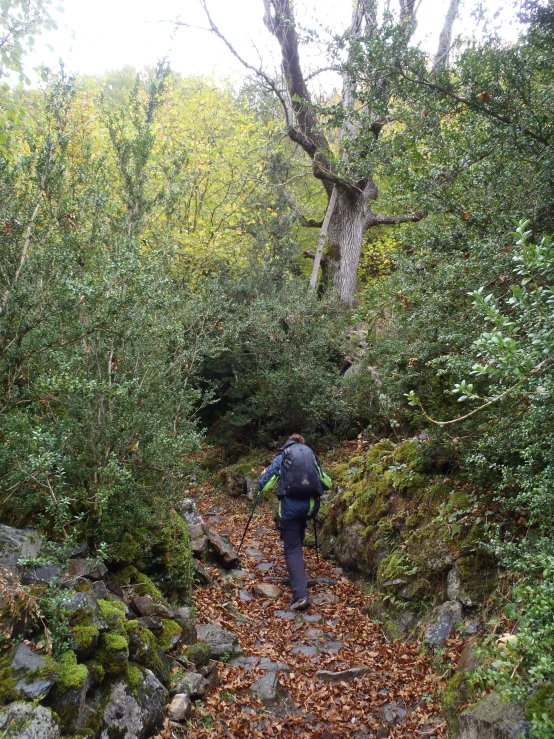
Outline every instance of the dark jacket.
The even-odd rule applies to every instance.
[[[298,499],[285,496],[280,488],[281,472],[282,454],[285,449],[297,443],[294,441],[287,441],[280,450],[280,452],[275,458],[259,480],[258,487],[260,492],[270,491],[279,483],[277,490],[277,496],[280,502],[279,515],[282,520],[287,520],[295,518],[311,518],[318,514],[319,506],[319,494],[314,491],[314,496],[308,499]],[[320,479],[324,488],[331,489],[331,480],[317,464]]]

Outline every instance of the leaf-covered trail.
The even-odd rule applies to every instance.
[[[336,572],[331,562],[316,559],[315,550],[304,549],[308,579],[325,579],[310,588],[311,607],[304,615],[294,614],[287,610],[291,597],[290,589],[282,584],[283,594],[277,601],[251,597],[254,584],[274,581],[287,575],[280,541],[267,507],[260,507],[255,513],[241,553],[241,572],[224,573],[215,567],[208,568],[215,582],[213,587],[198,588],[195,599],[199,622],[217,622],[237,635],[245,657],[264,658],[290,665],[291,672],[278,674],[280,682],[292,699],[294,707],[287,709],[266,709],[248,693],[249,686],[264,674],[252,658],[246,666],[220,665],[220,684],[197,709],[190,730],[190,737],[206,739],[217,737],[298,737],[305,739],[392,737],[443,737],[445,728],[441,718],[437,693],[440,681],[432,671],[428,658],[419,654],[416,645],[387,640],[380,628],[363,615],[366,598],[359,588]],[[209,523],[237,548],[249,514],[247,505],[233,501],[205,497],[197,500],[199,509]],[[347,683],[322,682],[315,676],[318,670],[338,671],[361,665],[371,668],[368,673]]]

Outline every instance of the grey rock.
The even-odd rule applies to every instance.
[[[325,643],[325,650],[333,654],[337,654],[343,647],[344,646],[343,642],[337,641],[330,641]]]
[[[208,665],[204,665],[204,666],[198,669],[199,674],[206,678],[207,682],[206,690],[209,691],[213,689],[217,686],[219,682],[218,665],[216,661],[210,661]]]
[[[174,614],[171,610],[162,604],[158,603],[150,596],[138,596],[131,601],[130,605],[133,611],[140,616],[145,616],[165,618],[169,619],[173,618]]]
[[[253,502],[257,495],[258,491],[257,484],[247,475],[245,479],[246,489],[246,496],[249,501]]]
[[[274,615],[287,621],[291,621],[295,619],[295,613],[289,611],[277,610]]]
[[[424,640],[427,645],[434,647],[443,645],[455,623],[462,621],[462,604],[456,601],[447,601],[433,610],[426,628],[425,633]]]
[[[469,554],[459,558],[447,576],[447,597],[451,600],[458,600],[468,607],[475,606],[484,601],[491,591],[496,581],[496,569],[487,558],[480,554]]]
[[[313,614],[309,615],[304,615],[303,618],[306,623],[318,623],[322,621],[323,617],[319,614]]]
[[[48,585],[59,576],[61,572],[61,567],[51,565],[49,566],[43,566],[30,569],[25,572],[21,580],[24,585],[37,585],[44,584]]]
[[[316,647],[309,645],[298,645],[292,649],[292,654],[301,654],[308,657],[315,657],[319,651]]]
[[[161,634],[163,630],[163,622],[160,617],[152,616],[142,616],[138,620],[144,628],[149,629],[152,633],[157,634]]]
[[[268,672],[249,687],[249,692],[265,706],[270,707],[281,705],[289,700],[286,692],[275,674]]]
[[[192,715],[192,707],[190,695],[183,693],[181,694],[176,694],[173,698],[167,710],[167,715],[170,720],[178,722],[183,722]]]
[[[333,604],[338,601],[338,597],[331,593],[318,593],[310,599],[312,604],[317,606],[324,605]]]
[[[520,704],[502,703],[498,695],[494,693],[490,693],[477,705],[461,713],[459,717],[459,730],[458,739],[518,739],[529,737],[530,724],[525,717],[523,708]]]
[[[204,566],[197,560],[194,558],[192,562],[194,570],[194,574],[193,577],[196,582],[201,585],[207,585],[212,582],[212,578]]]
[[[59,716],[63,716],[62,726],[64,734],[79,734],[80,730],[84,727],[90,714],[85,702],[87,693],[92,683],[92,679],[87,674],[87,679],[81,689],[77,689],[69,690],[60,695],[56,695],[50,705],[53,711]]]
[[[232,633],[227,631],[217,624],[199,624],[197,627],[197,635],[199,640],[209,645],[211,650],[210,657],[215,660],[220,659],[224,654],[230,657],[242,655],[242,650],[238,644],[238,638]]]
[[[407,583],[406,579],[398,578],[396,579],[387,581],[382,583],[381,586],[384,589],[392,590],[397,591],[403,588]]]
[[[88,547],[86,543],[80,543],[75,546],[70,555],[70,558],[86,558],[88,555]]]
[[[239,597],[241,601],[245,602],[249,602],[253,599],[251,595],[248,591],[244,589],[240,589],[239,592]]]
[[[264,555],[260,550],[253,548],[247,548],[244,550],[244,554],[248,557],[252,558],[258,561],[262,560],[264,556]]]
[[[137,690],[132,693],[124,681],[117,681],[111,686],[108,700],[103,713],[100,739],[109,739],[115,735],[125,737],[125,739],[144,739],[152,734],[162,721],[164,714],[164,708],[168,698],[168,692],[150,670],[145,670],[141,684]]]
[[[477,658],[475,645],[468,643],[464,646],[458,661],[457,672],[467,672],[476,669],[479,665]]]
[[[173,694],[187,694],[191,699],[200,698],[205,694],[208,682],[207,679],[198,673],[190,672],[186,672],[172,691]]]
[[[466,623],[465,626],[465,633],[469,635],[473,635],[477,634],[480,630],[481,626],[479,620],[474,620]]]
[[[267,658],[261,658],[258,664],[258,668],[267,672],[278,673],[284,672],[289,673],[292,671],[290,666],[285,663],[281,662],[274,662]]]
[[[74,558],[70,560],[67,575],[70,577],[85,577],[92,580],[101,580],[107,572],[106,566],[102,563],[97,565],[96,563],[86,559],[78,558]]]
[[[316,677],[320,680],[333,683],[348,682],[363,676],[369,672],[370,672],[370,668],[366,666],[360,666],[336,672],[324,670],[316,672]]]
[[[275,566],[271,563],[267,562],[262,562],[257,565],[256,564],[256,569],[262,572],[266,572],[271,571],[274,567]]]
[[[23,572],[23,568],[19,563],[19,559],[32,559],[36,558],[42,546],[41,540],[37,531],[29,529],[19,529],[0,524],[0,569],[5,569],[14,574],[19,575]]]
[[[261,598],[272,599],[277,599],[281,597],[283,593],[282,589],[278,585],[271,583],[260,582],[255,584],[253,590],[255,595]]]
[[[221,564],[228,569],[234,569],[239,563],[239,559],[236,552],[230,543],[220,536],[217,532],[207,525],[204,525],[204,532],[214,552],[216,557]]]
[[[190,608],[186,607],[178,607],[174,613],[173,618],[182,628],[180,640],[182,644],[189,645],[197,643],[197,634],[196,630],[195,619]]]
[[[45,669],[47,665],[46,660],[41,656],[35,652],[31,651],[25,644],[21,643],[16,649],[11,663],[11,667],[18,681],[15,686],[15,690],[19,693],[21,697],[29,700],[42,699],[47,695],[57,679],[57,675],[53,674],[37,679],[30,676],[38,670]]]
[[[355,523],[344,527],[337,538],[334,544],[334,553],[337,560],[341,566],[354,570],[360,570],[361,553],[364,546],[364,525]]]
[[[414,629],[418,622],[418,618],[414,612],[407,610],[401,616],[398,621],[398,629],[400,633],[405,633],[410,631]]]
[[[204,521],[197,508],[195,501],[191,498],[186,498],[181,502],[180,513],[181,515],[188,525],[203,525]]]
[[[394,703],[388,703],[380,707],[384,720],[388,723],[390,723],[403,718],[406,716],[406,710]]]
[[[92,583],[92,587],[95,598],[99,600],[106,600],[108,595],[108,590],[104,581],[103,580],[99,580]]]
[[[60,730],[49,709],[42,706],[34,706],[28,703],[20,702],[11,703],[7,708],[0,711],[0,730],[4,739],[60,739]]]
[[[85,592],[71,594],[64,598],[61,605],[62,611],[68,616],[70,625],[85,623],[95,626],[101,630],[108,630],[108,625],[102,616],[96,599],[90,594]]]

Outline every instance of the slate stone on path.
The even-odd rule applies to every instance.
[[[240,589],[239,592],[239,599],[243,602],[249,602],[252,600],[252,596],[248,591],[244,589]]]
[[[257,657],[248,657],[240,656],[230,661],[229,664],[234,667],[240,667],[250,672],[251,672],[254,667],[256,667],[261,658]]]
[[[295,619],[295,614],[296,613],[288,611],[278,610],[274,612],[274,615],[287,621],[291,621]]]
[[[263,670],[267,672],[277,673],[284,672],[289,673],[293,670],[291,668],[288,664],[281,662],[274,662],[268,658],[263,657],[265,658],[261,658],[257,666],[258,669]]]
[[[230,657],[238,656],[242,654],[242,650],[239,646],[237,637],[232,633],[224,629],[218,624],[199,624],[196,629],[198,638],[201,642],[205,643],[211,648],[210,657],[216,660],[226,655]]]
[[[399,706],[394,703],[387,703],[386,705],[379,707],[384,719],[387,723],[391,723],[399,719],[403,719],[406,715],[407,711],[403,708]]]
[[[248,557],[252,558],[258,561],[262,560],[264,556],[264,555],[260,550],[252,548],[247,548],[244,550],[244,554]]]
[[[256,569],[260,571],[265,572],[272,570],[275,566],[271,563],[267,562],[263,562],[256,565]]]
[[[324,605],[333,604],[338,602],[338,597],[331,593],[316,593],[311,599],[312,604],[317,606]]]
[[[313,587],[317,585],[321,585],[334,586],[338,585],[340,583],[338,581],[330,578],[324,577],[319,577],[317,578],[308,579],[307,583],[308,587]]]
[[[228,569],[234,569],[239,563],[239,559],[236,552],[230,543],[222,537],[209,526],[205,524],[204,528],[204,532],[214,552],[216,557],[221,564]]]
[[[283,593],[282,589],[278,585],[271,583],[267,583],[261,582],[255,584],[253,590],[255,595],[261,598],[271,599],[275,600],[280,598]]]
[[[333,683],[346,682],[350,681],[363,676],[369,672],[370,672],[370,668],[366,666],[359,666],[336,672],[325,670],[323,670],[316,672],[316,677],[320,680]]]
[[[267,528],[262,528],[253,532],[253,536],[262,536],[266,534],[273,533],[273,529]]]
[[[301,654],[308,657],[314,657],[318,654],[318,650],[316,647],[309,645],[298,645],[292,649],[292,654]]]
[[[325,643],[325,650],[333,654],[337,654],[344,646],[343,642],[337,641],[330,641]]]
[[[269,707],[278,706],[288,701],[288,695],[274,673],[269,672],[250,686],[249,691],[252,695],[260,701],[264,706]]]
[[[323,618],[321,614],[309,614],[303,616],[304,621],[308,623],[317,623],[322,622]]]

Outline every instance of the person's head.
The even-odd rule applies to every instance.
[[[303,437],[299,434],[291,434],[293,435],[289,436],[288,441],[293,441],[300,444],[305,444],[305,441]]]

